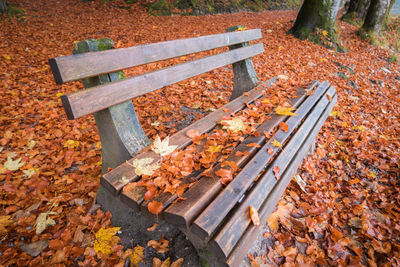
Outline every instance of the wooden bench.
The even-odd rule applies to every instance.
[[[138,121],[131,99],[155,90],[226,65],[233,64],[234,78],[233,94],[230,102],[170,137],[170,145],[176,145],[179,151],[193,144],[193,139],[187,136],[190,130],[210,134],[221,129],[220,121],[227,116],[231,116],[246,108],[268,103],[262,92],[277,80],[274,78],[264,83],[259,83],[251,58],[263,52],[263,44],[248,45],[250,41],[261,38],[261,30],[231,31],[238,28],[232,28],[226,33],[111,50],[112,44],[110,39],[84,41],[75,44],[74,55],[50,59],[50,65],[57,84],[81,79],[86,89],[61,96],[68,119],[74,119],[93,113],[98,127],[102,145],[103,164],[101,184],[106,190],[131,208],[157,220],[164,220],[174,225],[184,232],[199,252],[214,266],[239,266],[264,227],[253,225],[249,215],[250,206],[257,210],[260,220],[264,224],[313,143],[315,138],[337,100],[336,92],[327,82],[315,82],[305,91],[300,91],[296,98],[291,99],[291,105],[295,108],[296,116],[284,116],[271,113],[269,119],[260,122],[257,127],[258,134],[246,134],[223,160],[220,151],[206,174],[203,167],[182,178],[182,183],[192,184],[181,194],[162,193],[149,200],[145,200],[146,187],[140,186],[131,187],[131,183],[141,181],[132,164],[136,159],[153,158],[155,163],[163,159],[151,149],[142,150],[151,145]],[[229,51],[183,63],[133,77],[125,78],[122,69],[217,48],[229,46]],[[233,162],[239,169],[229,184],[223,185],[217,171],[223,169],[233,172],[234,166],[223,165],[226,161]],[[150,201],[162,202],[162,210],[157,216],[147,211]],[[206,142],[204,138],[192,146],[201,152]],[[278,129],[280,122],[285,122],[289,128],[287,132]],[[268,139],[263,133],[272,133]]]

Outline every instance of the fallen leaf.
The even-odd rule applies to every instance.
[[[8,170],[9,171],[15,171],[17,170],[24,165],[24,164],[25,163],[21,162],[21,158],[15,159],[16,160],[12,159],[17,155],[14,153],[10,153],[7,155],[7,159],[3,166],[3,172]]]
[[[279,180],[280,178],[280,170],[279,166],[274,166],[273,168],[273,172],[276,179]]]
[[[285,132],[288,132],[288,124],[287,124],[284,122],[280,122],[279,127],[279,129]]]
[[[166,156],[172,153],[177,147],[176,145],[169,146],[169,139],[168,135],[162,142],[159,136],[157,135],[155,139],[151,148],[153,151],[163,157],[164,156]]]
[[[145,261],[144,251],[144,247],[140,246],[135,246],[131,255],[129,255],[130,260],[131,264],[135,267],[139,266],[139,262],[140,263]]]
[[[255,143],[250,143],[245,145],[248,147],[253,147],[257,148],[261,147],[259,144]]]
[[[73,148],[78,147],[80,143],[79,141],[73,140],[67,140],[64,145],[64,147]]]
[[[200,136],[199,132],[196,130],[190,130],[186,132],[186,134],[188,137],[193,139],[194,138]]]
[[[213,145],[209,146],[206,150],[206,152],[215,153],[220,152],[222,150],[223,146],[214,146]]]
[[[260,220],[259,217],[258,212],[253,206],[249,206],[250,217],[254,225],[258,226],[260,224]]]
[[[36,225],[36,234],[40,234],[49,226],[54,226],[56,223],[53,219],[48,216],[58,214],[55,212],[49,211],[39,214],[39,215],[36,220],[35,227]]]
[[[148,241],[147,246],[152,247],[159,253],[164,253],[168,251],[169,249],[168,247],[169,241],[163,238],[165,237],[161,236],[161,239],[159,241],[153,240]]]
[[[272,146],[277,147],[282,147],[282,145],[279,141],[278,142],[275,138],[271,143]]]
[[[275,109],[275,113],[278,115],[285,116],[298,116],[297,114],[292,112],[295,108],[291,107],[278,107]]]
[[[160,168],[160,164],[154,163],[155,164],[150,164],[154,161],[153,160],[152,158],[144,158],[140,159],[136,159],[132,162],[131,167],[132,165],[135,169],[135,172],[138,176],[145,175],[151,176],[154,172],[156,170]]]
[[[157,225],[157,223],[154,223],[153,226],[152,226],[148,228],[147,227],[147,231],[154,231],[156,229]]]
[[[271,155],[275,152],[274,151],[270,146],[267,151],[269,155]]]
[[[148,211],[153,214],[157,215],[161,212],[163,208],[163,204],[161,202],[157,201],[151,201],[148,205]]]
[[[99,229],[99,230],[95,235],[94,245],[94,249],[99,255],[100,253],[108,255],[112,253],[113,246],[118,243],[120,239],[116,235],[120,229],[120,227],[104,228],[103,227]]]
[[[2,238],[7,234],[7,230],[6,227],[10,225],[13,221],[12,222],[11,216],[0,216],[0,238]]]
[[[184,261],[184,258],[180,258],[178,259],[171,264],[170,267],[181,267]]]
[[[21,245],[21,249],[29,255],[33,257],[35,257],[39,255],[42,251],[48,247],[48,240],[39,240],[41,241],[37,241],[30,244],[25,244]]]
[[[221,120],[221,124],[224,126],[222,128],[224,129],[228,129],[234,132],[245,131],[246,129],[246,127],[242,120],[239,118],[233,118],[230,120]]]
[[[284,81],[286,81],[290,78],[286,75],[280,74],[282,75],[278,75],[277,78],[278,79]]]

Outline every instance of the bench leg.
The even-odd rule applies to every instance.
[[[135,155],[141,150],[149,145],[150,143],[142,128],[136,115],[132,101],[127,101],[95,113],[94,115],[100,136],[102,147],[102,173],[106,173],[109,168],[113,168],[118,166]],[[77,54],[95,51],[99,51],[108,49],[112,49],[113,41],[109,38],[97,40],[87,40],[74,44],[73,54]],[[87,88],[114,81],[125,78],[124,72],[120,71],[101,75],[81,80],[86,89]]]
[[[248,59],[242,60],[232,64],[233,68],[234,78],[234,85],[233,90],[230,101],[231,101],[242,95],[244,93],[254,88],[258,84],[259,80],[256,72],[251,58],[246,58]],[[235,45],[229,46],[229,50],[240,48],[247,46],[249,46],[249,42],[245,42]],[[245,27],[243,26],[233,26],[235,27],[230,27],[225,30],[228,32],[237,31],[239,27]]]

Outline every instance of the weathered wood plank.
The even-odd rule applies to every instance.
[[[233,150],[229,156],[225,161],[232,161],[236,163],[239,168],[242,168],[245,164],[256,152],[258,148],[246,145],[254,143],[261,145],[260,146],[264,144],[266,137],[262,134],[259,136],[248,136]],[[173,195],[169,193],[163,193],[158,197],[153,200],[160,201],[163,205],[163,210],[171,204],[177,197],[176,193]],[[279,124],[273,120],[268,120],[262,124],[257,127],[258,132],[263,133],[264,131],[268,131],[273,128]],[[303,100],[307,97],[303,94],[291,100],[291,106],[298,107]],[[140,210],[147,215],[152,216],[152,215],[148,213],[147,206],[150,201],[145,201],[139,200],[138,206],[142,201]],[[221,163],[218,163],[218,157],[211,172],[214,173],[221,168]],[[196,171],[196,174],[192,174],[188,177],[196,177],[197,181],[201,176],[201,175],[204,170],[199,170],[201,171]],[[311,90],[319,84],[318,82],[314,82],[308,89]],[[236,154],[238,151],[243,152],[245,151],[249,154],[238,156]]]
[[[305,117],[328,88],[329,84],[325,82],[318,87],[313,95],[309,96],[300,106],[295,112],[299,115],[290,117],[287,122],[288,128],[288,132],[278,131],[273,138],[271,138],[249,162],[224,189],[206,208],[193,223],[191,227],[191,231],[202,239],[209,239],[215,230],[253,182],[254,180],[265,167],[270,159],[275,155],[279,148],[272,146],[272,141],[276,140],[283,144],[290,136],[295,129]],[[275,153],[269,155],[268,151],[271,147]]]
[[[113,83],[93,87],[87,90],[80,91],[61,96],[61,97],[68,119],[75,119],[109,107],[166,86],[206,72],[256,55],[262,53],[264,49],[262,44],[256,44],[254,45],[230,51],[180,64],[155,71],[121,80]]]
[[[316,124],[304,143],[297,152],[286,172],[282,174],[281,177],[265,200],[259,211],[260,219],[261,222],[265,222],[273,211],[277,203],[281,197],[291,179],[296,172],[298,167],[301,163],[308,150],[331,111],[337,100],[337,95],[335,95]],[[251,224],[243,235],[241,240],[237,244],[233,251],[231,253],[226,263],[230,266],[239,266],[239,265],[247,254],[256,239],[261,233],[262,227],[258,227]],[[244,214],[241,216],[248,216],[248,214]]]
[[[56,83],[60,84],[71,81],[78,80],[120,70],[127,68],[149,63],[190,54],[217,48],[254,40],[261,38],[261,29],[252,29],[254,30],[225,33],[185,39],[162,42],[105,51],[98,53],[90,53],[83,55],[78,55],[63,56],[50,59],[49,61]]]
[[[244,95],[228,103],[219,109],[211,113],[182,130],[170,137],[170,144],[178,146],[178,149],[182,149],[191,143],[192,139],[186,136],[186,132],[190,130],[196,130],[201,134],[207,132],[213,128],[217,122],[227,115],[236,112],[244,107],[245,103],[251,103],[256,99],[262,96],[263,90],[268,87],[276,81],[276,78],[272,78],[266,82],[260,84],[255,88],[247,93],[249,95]],[[156,161],[160,160],[160,157],[152,151],[146,151],[141,153],[136,157],[126,162],[109,172],[103,175],[100,181],[105,188],[115,195],[118,194],[127,181],[130,182],[135,181],[137,177],[131,164],[135,158],[146,158],[151,157]],[[228,109],[229,113],[224,112]]]
[[[182,196],[187,198],[187,200],[173,204],[164,211],[164,216],[166,221],[179,226],[188,228],[196,216],[198,216],[204,209],[221,189],[222,185],[220,182],[220,178],[213,176],[215,177],[207,177],[202,179]],[[273,115],[272,118],[267,121],[257,128],[259,132],[269,132],[287,117]],[[236,162],[241,165],[247,162],[248,158],[252,156],[252,154],[248,157],[244,157],[240,159],[235,159],[235,152],[247,150],[250,152],[255,153],[252,148],[246,147],[245,142],[244,144],[239,145],[230,156],[228,160],[238,161]],[[291,104],[296,107],[299,105],[304,98],[301,96],[298,98],[292,99]],[[265,139],[264,136],[259,136],[260,140],[256,142],[264,143]],[[319,84],[314,82],[309,88],[313,88]],[[212,174],[220,167],[220,163],[213,170]],[[255,136],[246,141],[252,140],[254,142]],[[266,160],[261,162],[266,164]]]

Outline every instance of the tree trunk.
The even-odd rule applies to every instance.
[[[374,43],[374,37],[379,35],[381,29],[385,21],[385,17],[387,16],[389,12],[387,12],[389,8],[390,4],[390,0],[371,0],[370,8],[369,6],[363,25],[360,30],[362,37],[369,39]]]
[[[359,19],[363,20],[364,19],[367,12],[370,1],[368,0],[350,0],[349,6],[346,12],[342,17],[341,20],[348,20]]]
[[[0,15],[1,15],[5,12],[7,11],[8,7],[6,0],[0,0]]]
[[[319,42],[318,39],[321,39],[321,31],[323,36],[327,38],[324,39],[329,39],[332,46],[336,49],[340,48],[335,27],[335,23],[338,12],[341,4],[341,0],[304,0],[293,27],[288,31],[295,36],[300,39],[310,39],[315,42]]]

